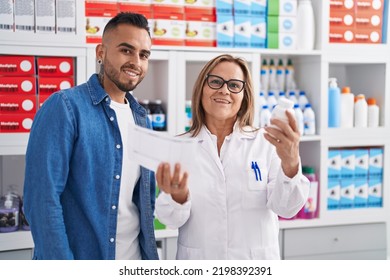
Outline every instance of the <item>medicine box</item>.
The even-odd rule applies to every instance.
[[[353,178],[355,174],[355,151],[352,149],[344,149],[340,151],[341,155],[341,178]]]
[[[5,56],[0,56],[0,75],[11,76],[22,76],[35,75],[35,60],[34,56],[13,56],[3,55]]]
[[[330,179],[337,179],[341,178],[341,155],[340,150],[329,150],[328,153],[328,165],[327,163],[328,177]]]
[[[257,17],[257,16],[261,16],[262,17],[267,15],[267,0],[252,0],[251,3],[251,15]]]
[[[267,28],[267,32],[270,33],[295,33],[297,30],[297,21],[296,17],[280,16],[268,16]]]
[[[75,34],[76,32],[76,0],[56,0],[56,33],[65,34]]]
[[[267,24],[265,16],[254,16],[256,17],[251,17],[251,47],[254,48],[266,48],[266,41],[267,35],[266,28]]]
[[[74,75],[74,58],[70,57],[38,57],[37,60],[38,75],[41,77],[72,76]]]
[[[189,14],[185,14],[185,22],[186,26],[185,31],[185,46],[201,46],[216,47],[216,15]]]
[[[14,94],[21,95],[19,94],[28,95],[32,95],[36,94],[36,78],[33,76],[25,76],[21,77],[17,76],[13,77],[14,76],[0,76],[0,94]]]
[[[250,47],[251,39],[251,18],[247,16],[234,16],[234,47],[239,48],[248,48]]]
[[[222,15],[233,15],[233,0],[216,0],[216,10],[217,16]]]
[[[341,188],[340,184],[340,180],[334,179],[330,179],[328,180],[327,197],[327,209],[330,210],[334,210],[339,208],[340,198],[340,188]]]
[[[38,93],[41,94],[49,94],[49,95],[60,90],[66,89],[70,88],[74,86],[74,79],[71,77],[38,77]]]
[[[382,177],[383,173],[383,149],[381,148],[370,148],[369,151],[369,176],[370,178],[375,177]]]
[[[233,16],[231,15],[225,15],[217,14],[217,47],[228,48],[233,47],[234,33],[234,25]]]
[[[34,115],[36,114],[0,114],[0,133],[13,133],[30,132],[33,121]]]
[[[382,199],[383,201],[382,192],[382,178],[377,178],[373,177],[375,178],[369,178],[368,183],[368,207],[382,207]]]
[[[31,113],[35,113],[36,111],[36,95],[0,95],[0,110],[1,114],[16,114]]]
[[[340,209],[353,208],[355,189],[354,180],[352,179],[341,179],[340,184],[340,201],[339,203]]]
[[[296,16],[297,14],[297,0],[274,0],[272,1],[268,1],[268,15],[291,16]]]
[[[362,179],[355,179],[355,189],[354,204],[354,208],[358,208],[367,207],[368,199],[368,179],[366,178]]]
[[[368,176],[369,160],[369,156],[368,149],[355,149],[355,178],[364,178]]]

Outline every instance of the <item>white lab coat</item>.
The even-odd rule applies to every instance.
[[[217,150],[216,139],[204,126],[196,138],[199,144],[198,155],[189,171],[188,185],[190,192],[189,199],[182,205],[175,202],[168,194],[161,192],[156,201],[156,215],[159,220],[170,228],[179,228],[177,259],[280,259],[278,236],[279,232],[278,215],[285,217],[292,217],[301,209],[307,199],[309,190],[309,181],[301,172],[301,166],[297,175],[290,179],[283,172],[280,166],[280,159],[277,155],[275,147],[264,138],[262,129],[255,132],[242,133],[236,124],[233,133],[224,139],[219,158]],[[256,179],[254,171],[251,167],[252,161],[257,161],[261,174],[261,181]]]

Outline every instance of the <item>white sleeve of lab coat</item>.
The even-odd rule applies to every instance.
[[[182,226],[188,219],[190,215],[191,204],[190,195],[184,204],[180,204],[176,202],[172,199],[171,195],[161,191],[157,198],[155,208],[155,214],[158,220],[169,228],[172,229],[176,229]]]
[[[310,186],[310,182],[302,173],[301,168],[301,161],[299,161],[298,173],[292,178],[287,177],[284,173],[282,168],[273,167],[272,170],[279,170],[274,174],[274,178],[270,173],[270,179],[268,187],[269,187],[271,191],[268,195],[268,199],[267,206],[272,210],[278,215],[284,218],[290,218],[297,214],[299,211],[305,204],[308,198]],[[278,160],[276,160],[280,166],[280,158],[278,162]]]

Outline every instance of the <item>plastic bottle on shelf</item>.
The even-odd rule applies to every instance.
[[[376,103],[376,99],[374,98],[369,98],[367,99],[368,107],[368,127],[378,127],[379,125],[379,107]]]
[[[287,110],[291,112],[293,116],[294,114],[295,116],[295,112],[293,108],[294,104],[292,101],[286,98],[279,98],[277,102],[277,104],[272,111],[271,119],[277,119],[281,120],[286,123],[288,123],[289,122],[286,113]]]
[[[149,118],[151,125],[153,121],[152,114],[150,107],[151,107],[150,105],[150,101],[147,99],[143,99],[140,104],[144,107],[147,113],[147,117]]]
[[[271,90],[276,90],[278,89],[276,81],[276,67],[273,59],[270,59],[269,70],[269,78],[268,89]]]
[[[283,64],[283,60],[281,59],[278,60],[278,65],[276,71],[276,79],[277,87],[280,91],[284,91],[285,89],[285,67]]]
[[[9,193],[4,196],[0,198],[0,232],[12,232],[18,230],[19,226],[19,207],[20,209],[19,201],[13,197],[14,196],[10,193]]]
[[[337,84],[337,79],[335,78],[329,78],[328,99],[328,127],[333,127],[331,128],[340,127],[340,102],[341,96],[340,89]]]
[[[189,131],[192,125],[192,115],[191,104],[191,100],[186,100],[185,103],[185,113],[186,117],[185,124],[185,131]]]
[[[294,76],[294,67],[291,59],[289,58],[287,61],[287,65],[285,71],[285,79],[286,91],[291,91],[296,89],[296,84]]]
[[[310,103],[309,103],[307,104],[306,104],[304,112],[303,110],[304,124],[304,135],[315,135],[316,131],[316,120],[314,111],[312,108]]]
[[[298,103],[295,103],[293,108],[294,108],[295,115],[298,125],[298,127],[301,137],[304,133],[304,119],[302,110],[300,108]]]
[[[319,183],[316,176],[314,167],[304,166],[302,168],[302,174],[304,175],[308,178],[310,182],[310,186],[309,195],[307,200],[304,206],[300,211],[298,214],[298,218],[304,219],[308,219],[317,218],[318,216],[318,208],[319,210],[318,204],[319,198],[318,200],[319,188]]]
[[[362,128],[367,127],[368,117],[368,105],[366,101],[365,96],[364,94],[358,94],[355,99],[354,110],[354,126],[360,128]]]
[[[297,10],[297,48],[301,50],[313,50],[315,41],[315,24],[314,13],[312,5],[311,0],[299,0]]]
[[[266,59],[263,59],[263,60],[260,71],[260,87],[264,92],[268,91],[269,87],[269,67]]]
[[[156,99],[154,103],[155,104],[154,108],[152,112],[152,122],[153,130],[160,131],[166,131],[166,116],[162,106],[162,102],[160,99]]]
[[[341,92],[340,101],[340,127],[345,128],[352,128],[354,125],[354,94],[352,93],[351,92],[349,87],[343,87]]]
[[[301,90],[302,91],[299,91],[298,103],[302,111],[305,109],[306,104],[310,103],[309,102],[309,101],[306,95],[305,91]]]
[[[290,99],[294,104],[298,104],[299,106],[298,100],[295,94],[295,92],[296,91],[292,90],[290,91],[289,92],[288,99]]]
[[[273,108],[276,106],[277,102],[277,98],[276,98],[274,93],[273,91],[269,91],[268,93],[267,102],[269,110],[272,112]]]
[[[284,91],[279,91],[278,98],[278,99],[281,98],[287,98],[285,92]]]
[[[260,127],[262,127],[269,126],[270,124],[271,112],[268,107],[268,105],[263,105],[261,110],[260,117]]]

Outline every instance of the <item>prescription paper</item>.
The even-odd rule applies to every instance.
[[[129,153],[130,159],[135,160],[140,165],[152,171],[156,171],[158,166],[161,162],[167,162],[171,164],[171,171],[175,163],[180,163],[181,167],[181,171],[186,171],[188,172],[196,157],[197,141],[191,138],[174,137],[165,132],[158,132],[138,126],[132,125],[129,131],[129,139],[131,139],[129,146]]]

